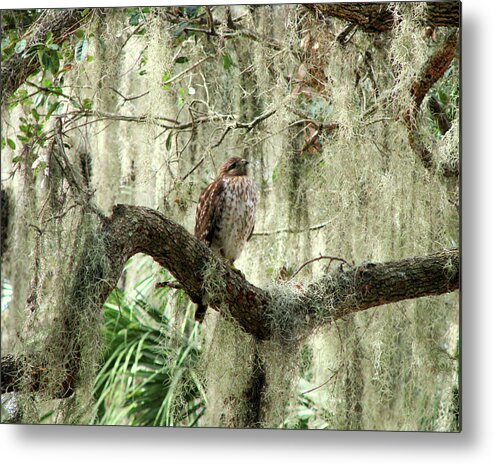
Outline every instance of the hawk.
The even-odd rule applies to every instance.
[[[252,236],[255,220],[256,200],[256,186],[254,180],[248,177],[247,167],[250,162],[237,156],[233,156],[227,159],[219,171],[214,181],[207,186],[200,196],[196,211],[195,237],[202,241],[216,253],[224,258],[232,265],[241,253],[246,243]],[[206,307],[199,302],[195,317],[200,322],[204,319]]]

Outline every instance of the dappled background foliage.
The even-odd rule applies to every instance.
[[[250,281],[280,296],[277,323],[291,302],[282,299],[284,288],[302,288],[340,262],[319,259],[292,275],[306,261],[321,256],[335,256],[351,263],[394,260],[459,246],[458,179],[444,174],[457,169],[459,152],[459,65],[457,57],[428,93],[412,125],[413,135],[436,159],[432,166],[426,166],[412,145],[406,115],[412,106],[412,85],[420,71],[450,34],[450,28],[427,29],[421,22],[427,6],[423,3],[399,3],[393,7],[394,28],[386,32],[370,34],[297,5],[84,10],[84,25],[60,43],[48,40],[28,47],[23,33],[40,12],[12,12],[3,19],[2,57],[29,54],[42,65],[14,95],[2,113],[2,187],[12,198],[8,248],[3,258],[2,279],[9,305],[2,304],[2,351],[47,354],[54,369],[52,382],[37,396],[26,390],[2,401],[5,416],[26,422],[89,423],[144,425],[242,426],[248,419],[247,394],[259,359],[266,364],[267,391],[263,426],[301,428],[423,430],[458,430],[458,294],[424,298],[369,310],[325,326],[301,340],[272,340],[258,344],[228,319],[210,310],[201,328],[193,324],[193,306],[179,290],[153,288],[165,276],[152,259],[139,254],[129,262],[101,316],[100,304],[73,288],[81,279],[70,272],[85,259],[87,272],[102,272],[89,206],[71,197],[64,171],[51,154],[56,141],[56,119],[63,123],[64,145],[83,190],[107,214],[117,202],[153,207],[193,231],[196,199],[228,155],[248,157],[260,192],[255,233],[237,264]],[[76,394],[67,399],[51,400],[69,359],[75,355],[84,360]],[[80,335],[77,340],[65,340],[62,321],[69,321]]]

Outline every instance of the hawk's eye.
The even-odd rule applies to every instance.
[[[237,162],[235,162],[231,165],[231,169],[233,169],[237,168]]]

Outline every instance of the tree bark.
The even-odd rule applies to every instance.
[[[147,254],[164,267],[178,280],[192,300],[196,301],[205,297],[209,306],[222,312],[227,311],[244,330],[260,340],[266,340],[274,334],[268,314],[272,307],[272,297],[266,291],[251,284],[181,226],[155,210],[145,207],[119,204],[115,206],[111,217],[102,219],[100,232],[106,245],[107,272],[103,275],[95,271],[92,276],[93,282],[84,277],[86,287],[77,289],[78,292],[97,292],[92,297],[102,304],[116,285],[125,263],[130,257],[139,252]],[[459,289],[460,258],[458,249],[452,249],[425,256],[378,264],[368,263],[327,274],[301,292],[293,292],[293,313],[303,315],[312,326],[334,321],[347,315],[373,307],[412,298],[442,294]],[[8,355],[2,358],[2,392],[15,391],[25,363]],[[223,290],[211,295],[203,294],[208,282],[204,281],[203,269],[212,265],[223,286]],[[60,396],[64,397],[75,388],[78,358],[68,370],[69,377],[60,390]],[[43,385],[42,374],[47,366],[29,366],[35,374],[31,387],[33,391]]]
[[[395,19],[393,9],[393,4],[389,3],[326,3],[322,4],[306,4],[303,6],[319,16],[325,21],[325,17],[334,17],[357,24],[359,28],[366,32],[372,33],[390,31],[395,25]],[[448,1],[446,2],[431,2],[427,3],[426,13],[422,20],[424,26],[436,27],[445,26],[458,27],[460,20],[460,3],[455,1]]]
[[[436,164],[432,153],[421,140],[421,136],[418,132],[417,120],[422,102],[426,95],[432,87],[443,75],[447,70],[455,57],[457,53],[458,35],[458,31],[452,31],[437,50],[429,59],[411,86],[412,105],[405,115],[404,119],[408,132],[408,138],[410,146],[419,158],[425,168],[431,171],[436,170]],[[450,163],[446,165],[441,166],[441,173],[444,177],[455,178],[457,179],[459,175],[459,165]]]
[[[82,16],[83,9],[62,9],[58,10],[50,9],[44,12],[41,16],[30,28],[26,34],[27,44],[25,50],[28,50],[33,44],[45,42],[49,32],[53,33],[53,42],[60,45],[66,38],[77,30],[85,17]],[[21,53],[12,55],[1,67],[1,106],[5,104],[12,93],[16,91],[39,66],[37,55]]]
[[[429,100],[428,107],[434,119],[437,124],[441,134],[444,135],[450,130],[451,124],[447,117],[444,110],[438,100],[433,96]]]
[[[304,303],[312,308],[330,304],[326,315],[335,320],[356,312],[379,306],[404,300],[447,293],[459,289],[460,273],[460,257],[458,249],[441,251],[424,257],[415,257],[393,262],[379,263],[365,263],[334,275],[327,275],[308,288],[304,296]]]
[[[10,195],[9,191],[2,188],[0,191],[0,204],[1,208],[0,219],[0,241],[1,255],[3,260],[4,253],[7,251],[8,244],[9,228],[9,224],[12,211],[11,210],[12,208]]]

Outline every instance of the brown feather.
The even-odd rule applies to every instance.
[[[222,178],[217,178],[204,190],[200,196],[196,211],[196,218],[194,235],[198,239],[210,246],[214,235],[214,231],[222,208],[223,198],[222,193],[224,190],[224,183]]]

